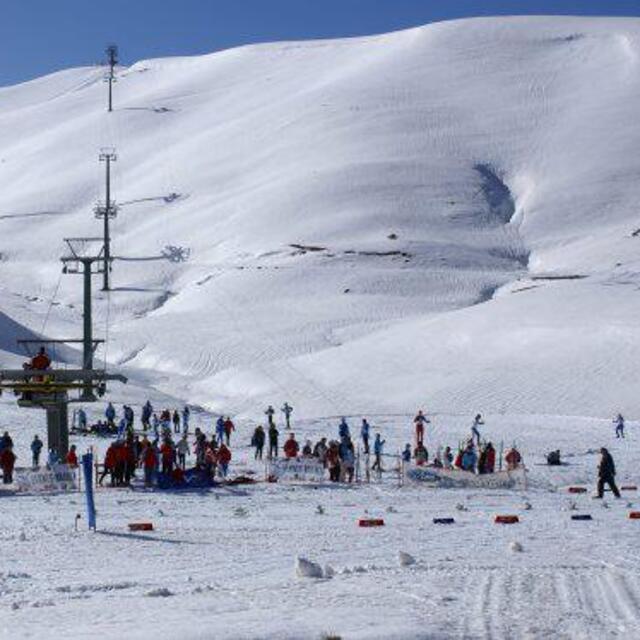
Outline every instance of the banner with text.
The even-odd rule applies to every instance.
[[[314,459],[303,459],[274,459],[269,462],[268,469],[268,475],[273,478],[282,481],[323,482],[327,476],[323,464]]]
[[[51,469],[44,467],[37,469],[16,469],[15,480],[18,490],[22,492],[47,493],[68,492],[77,490],[78,486],[76,470],[67,465],[61,464],[53,466]]]

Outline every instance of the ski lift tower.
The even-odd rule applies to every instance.
[[[18,397],[18,406],[25,408],[44,408],[47,416],[48,448],[55,451],[61,458],[67,455],[69,444],[68,404],[78,402],[94,402],[106,393],[108,381],[128,382],[125,376],[94,369],[94,353],[101,341],[93,339],[92,306],[92,275],[100,273],[105,268],[104,247],[92,255],[83,250],[98,242],[102,244],[102,238],[70,238],[65,240],[70,253],[62,258],[63,273],[83,275],[84,286],[83,319],[83,339],[42,340],[24,340],[18,342],[28,348],[32,345],[82,344],[83,350],[82,366],[76,369],[29,369],[27,365],[23,370],[0,370],[0,392],[11,389]]]

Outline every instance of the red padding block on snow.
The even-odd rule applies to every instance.
[[[631,511],[628,516],[630,520],[631,519],[640,519],[640,511]]]
[[[516,515],[496,515],[494,521],[497,524],[512,524],[519,523],[519,517]]]
[[[380,518],[363,518],[358,520],[358,527],[379,527],[385,525],[384,520]]]
[[[637,491],[638,488],[637,485],[624,485],[619,488],[623,491]]]
[[[568,492],[574,494],[582,494],[587,493],[587,488],[583,487],[582,487],[573,486],[568,488]]]
[[[138,523],[128,523],[128,527],[130,531],[153,531],[153,524],[150,522],[140,522]]]

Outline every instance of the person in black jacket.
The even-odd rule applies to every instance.
[[[598,493],[597,497],[602,499],[604,491],[604,485],[608,484],[615,497],[619,498],[620,494],[615,482],[615,465],[611,455],[605,447],[600,449],[601,457],[598,469],[598,485],[597,487]]]

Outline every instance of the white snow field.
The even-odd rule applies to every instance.
[[[120,208],[113,226],[114,290],[108,297],[95,281],[95,332],[109,341],[98,357],[131,377],[129,387],[111,389],[114,402],[190,403],[209,412],[195,416],[210,433],[212,413],[232,414],[240,427],[233,471],[251,466],[248,440],[267,403],[294,404],[297,434],[314,437],[336,433],[336,416],[372,416],[393,453],[411,439],[411,413],[421,406],[436,416],[426,444],[458,445],[478,410],[487,414],[486,436],[519,443],[532,470],[526,493],[397,488],[392,472],[371,486],[306,488],[267,484],[196,494],[102,490],[98,496],[98,533],[74,532],[74,517],[83,510],[82,495],[0,499],[0,637],[39,638],[65,635],[146,638],[319,638],[326,633],[348,638],[636,638],[640,636],[638,525],[627,518],[629,495],[605,509],[585,495],[575,498],[577,510],[593,512],[593,522],[571,523],[567,484],[593,484],[598,447],[611,446],[622,483],[638,483],[636,423],[630,422],[628,440],[616,444],[610,421],[616,411],[637,419],[640,297],[640,19],[535,18],[467,19],[366,38],[249,46],[200,57],[147,60],[118,70],[114,113],[107,113],[103,68],[71,69],[0,91],[0,367],[17,366],[25,359],[15,341],[23,336],[80,337],[82,279],[61,275],[62,237],[100,235],[92,207],[104,196],[100,148],[116,147],[112,194]],[[11,429],[22,465],[34,432],[43,432],[44,414],[18,410],[8,396],[0,400],[0,428]],[[296,556],[335,568],[334,578],[295,577]],[[547,451],[560,447],[572,464],[554,472],[538,465]],[[355,520],[366,511],[383,514],[388,524],[381,530],[358,529]],[[153,519],[154,533],[129,535],[126,524],[137,519]],[[501,512],[521,514],[521,524],[498,528],[491,518]],[[455,515],[457,524],[444,528],[431,524],[438,515]],[[416,565],[399,566],[399,550],[416,557]],[[90,438],[75,441],[82,447],[106,445]],[[513,541],[523,544],[522,554],[508,550]],[[60,350],[58,360],[72,360],[75,354]]]

